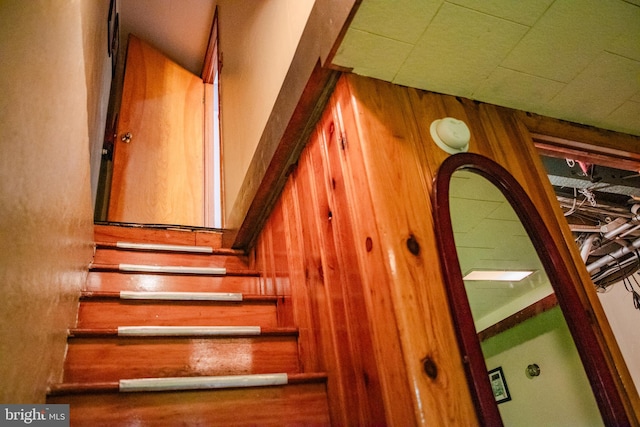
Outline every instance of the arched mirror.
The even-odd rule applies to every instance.
[[[497,163],[476,154],[463,153],[451,156],[442,164],[435,181],[434,205],[438,244],[445,277],[449,301],[472,393],[480,422],[484,425],[629,425],[628,418],[603,354],[557,247],[534,205],[514,178]]]

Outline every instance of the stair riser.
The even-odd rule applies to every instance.
[[[287,337],[221,338],[204,339],[200,338],[70,338],[65,367],[64,382],[102,382],[130,378],[231,375],[279,372],[298,373],[297,341],[295,336]]]
[[[183,253],[150,252],[142,251],[118,250],[112,249],[97,249],[94,260],[94,264],[138,264],[161,265],[188,266],[211,267],[224,267],[229,270],[244,271],[250,268],[247,257],[234,255],[187,254]]]
[[[195,276],[152,274],[145,274],[110,272],[90,272],[88,278],[85,290],[90,291],[105,291],[118,292],[122,290],[141,291],[164,291],[187,292],[236,292],[255,295],[260,294],[260,281],[259,277],[229,276],[220,277],[210,276]]]
[[[220,249],[222,241],[222,234],[218,232],[213,232],[178,230],[171,230],[131,227],[124,227],[100,225],[95,225],[94,230],[95,240],[99,242],[108,242],[127,241],[164,244],[191,245],[209,246]]]
[[[265,327],[277,327],[276,303],[210,303],[188,302],[151,302],[95,299],[80,302],[77,328],[114,328],[120,326],[234,326],[254,325]]]
[[[71,411],[71,424],[75,426],[118,425],[130,425],[133,420],[144,420],[144,425],[172,425],[235,426],[330,425],[325,385],[321,383],[240,389],[196,391],[138,393],[115,393],[51,396],[47,403],[69,403]]]

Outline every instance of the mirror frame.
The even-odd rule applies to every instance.
[[[605,425],[611,426],[630,425],[629,420],[612,374],[608,367],[603,351],[592,328],[586,307],[582,304],[571,275],[552,236],[534,205],[523,188],[507,170],[489,158],[474,153],[460,153],[448,157],[439,168],[434,184],[434,214],[436,237],[448,300],[454,323],[462,358],[480,425],[490,426],[503,425],[487,374],[487,369],[467,297],[453,233],[449,199],[450,183],[453,173],[459,170],[474,172],[488,180],[500,190],[519,217],[537,252],[544,267],[577,348]]]

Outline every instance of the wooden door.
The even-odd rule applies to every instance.
[[[107,220],[115,222],[127,222],[151,224],[169,224],[199,226],[204,226],[204,189],[203,152],[204,88],[202,80],[170,60],[161,53],[134,36],[130,36],[128,48],[123,92],[114,152],[113,174]]]

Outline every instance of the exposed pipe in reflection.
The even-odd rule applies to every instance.
[[[640,237],[626,246],[621,248],[602,257],[596,261],[586,266],[589,273],[591,273],[602,267],[611,263],[625,255],[635,251],[640,248]]]
[[[594,241],[598,238],[598,234],[590,234],[586,239],[583,244],[581,248],[581,256],[582,260],[586,263],[588,257],[592,249]]]

